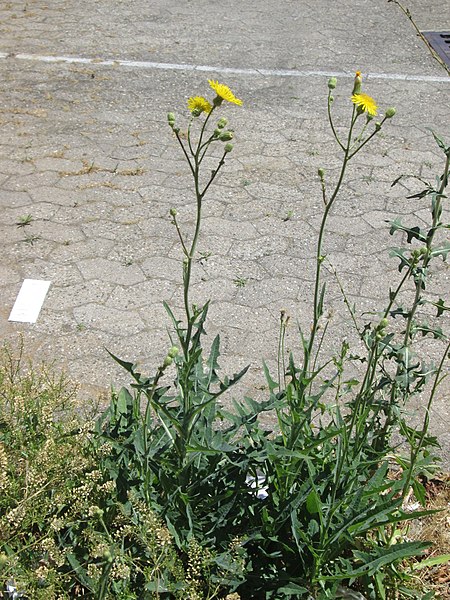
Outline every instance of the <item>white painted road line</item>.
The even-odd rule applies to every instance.
[[[223,74],[229,74],[249,76],[290,77],[304,78],[311,77],[329,77],[354,78],[354,72],[318,70],[275,69],[237,68],[231,68],[215,66],[139,61],[91,58],[64,56],[50,56],[21,53],[0,53],[0,59],[13,59],[51,63],[84,64],[95,66],[116,66],[142,69],[195,71]],[[367,80],[370,79],[425,82],[450,84],[450,76],[444,76],[412,75],[396,73],[385,73],[369,72],[363,74]]]

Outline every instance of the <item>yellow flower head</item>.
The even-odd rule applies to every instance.
[[[201,114],[203,112],[210,113],[212,109],[211,105],[204,97],[197,96],[189,98],[187,103],[188,107],[192,114],[195,110],[197,114]]]
[[[216,93],[219,100],[217,103],[215,100],[215,104],[220,105],[223,100],[239,105],[243,104],[242,100],[236,98],[230,88],[224,84],[222,84],[217,81],[212,80],[208,80],[208,82],[211,87]]]
[[[362,93],[353,94],[351,98],[352,101],[361,111],[366,112],[371,116],[377,116],[377,106],[376,102],[373,98],[366,94]]]

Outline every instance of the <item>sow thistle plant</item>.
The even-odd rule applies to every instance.
[[[199,307],[191,302],[190,290],[206,195],[233,150],[234,133],[222,111],[243,104],[226,85],[211,79],[212,99],[194,95],[188,99],[186,125],[171,111],[167,121],[192,177],[196,209],[193,229],[186,228],[173,207],[168,214],[179,240],[183,288],[183,308],[181,316],[164,303],[173,328],[168,351],[153,375],[142,375],[137,366],[113,356],[132,376],[131,388],[112,392],[110,405],[92,427],[83,427],[75,420],[65,427],[54,418],[54,387],[43,387],[29,409],[23,387],[5,386],[8,377],[0,370],[0,569],[9,597],[52,598],[236,600],[287,599],[363,599],[431,598],[413,589],[418,568],[450,557],[436,557],[411,565],[430,545],[408,540],[404,523],[432,511],[407,512],[404,504],[412,489],[418,501],[425,504],[425,492],[419,476],[434,469],[437,440],[428,433],[430,407],[444,373],[449,344],[441,322],[450,309],[444,299],[428,293],[431,269],[436,258],[446,260],[450,247],[443,218],[450,159],[450,145],[433,135],[445,158],[442,172],[433,184],[420,179],[425,188],[409,197],[415,202],[430,201],[429,225],[393,221],[390,232],[407,244],[390,252],[399,260],[399,280],[387,293],[386,306],[362,322],[338,279],[362,352],[344,340],[335,356],[321,358],[333,334],[326,319],[328,267],[326,236],[328,218],[338,198],[350,162],[383,128],[396,111],[388,107],[380,117],[377,102],[363,90],[359,71],[346,97],[351,114],[345,135],[336,127],[333,112],[336,78],[329,79],[327,110],[331,130],[343,159],[334,185],[322,167],[318,171],[324,209],[315,254],[316,273],[309,331],[299,331],[302,355],[285,357],[285,334],[289,316],[281,313],[277,381],[264,365],[268,388],[267,398],[257,401],[251,398],[230,401],[231,409],[218,404],[219,398],[245,375],[247,367],[231,377],[219,377],[220,336],[204,347],[209,300]],[[425,393],[429,383],[423,426],[413,428],[404,413],[412,396]],[[415,353],[416,341],[424,336],[443,347],[442,359],[434,366]],[[24,463],[20,458],[20,445],[33,433],[33,444]],[[274,417],[273,432],[260,425],[259,416],[266,412]],[[75,460],[71,449],[75,441],[82,450]]]
[[[119,501],[126,507],[130,492],[138,496],[165,521],[187,575],[178,589],[197,598],[219,598],[229,593],[244,599],[308,597],[321,598],[350,597],[355,587],[368,598],[387,598],[409,593],[406,560],[423,552],[428,544],[409,541],[399,533],[399,524],[426,513],[406,513],[402,502],[412,486],[419,501],[424,502],[424,490],[416,475],[430,466],[432,448],[437,442],[428,433],[428,412],[443,371],[444,358],[436,368],[412,359],[414,338],[421,333],[439,331],[419,325],[417,318],[426,301],[424,295],[432,257],[446,257],[446,247],[434,246],[435,236],[446,227],[441,221],[442,203],[448,180],[448,147],[436,137],[447,159],[437,187],[429,185],[419,198],[432,197],[430,230],[394,224],[391,232],[406,231],[408,242],[419,241],[423,247],[393,252],[400,258],[401,282],[389,292],[388,303],[374,321],[359,325],[356,313],[343,295],[366,351],[358,357],[344,341],[338,354],[321,365],[320,354],[329,333],[324,314],[327,296],[323,270],[326,265],[325,242],[327,220],[340,192],[349,163],[379,133],[396,110],[389,107],[379,119],[377,102],[362,90],[362,74],[357,72],[349,99],[352,110],[346,135],[339,134],[333,116],[335,77],[328,80],[328,121],[342,155],[341,169],[334,186],[330,190],[324,169],[318,169],[324,207],[317,243],[315,281],[310,332],[300,332],[304,356],[299,361],[291,354],[286,368],[283,353],[287,315],[282,315],[278,383],[265,367],[270,397],[258,402],[250,398],[232,401],[232,411],[219,406],[216,400],[245,374],[246,368],[230,379],[218,377],[219,335],[214,340],[206,357],[202,343],[209,302],[200,307],[190,303],[190,283],[206,194],[232,150],[233,133],[225,117],[214,118],[224,103],[243,104],[225,84],[209,81],[216,95],[211,101],[199,95],[188,99],[189,120],[183,133],[173,112],[167,119],[192,175],[196,206],[195,230],[188,235],[173,208],[169,213],[178,236],[183,257],[184,316],[180,320],[165,303],[175,331],[172,348],[153,378],[141,375],[135,366],[116,358],[134,377],[133,394],[122,388],[98,426],[99,437],[111,445],[112,453],[103,464],[109,477],[116,480]],[[411,396],[421,391],[430,379],[434,381],[422,430],[408,426],[402,411]],[[175,593],[168,571],[145,585],[157,594]],[[272,433],[260,427],[257,416],[268,410],[277,415],[278,429]],[[192,547],[200,547],[208,562],[191,574]],[[203,161],[216,146],[223,147],[216,168],[205,170]],[[403,289],[410,283],[416,288],[415,298],[409,308],[401,303]],[[399,431],[409,448],[409,455],[401,455],[391,437]],[[173,386],[160,383],[171,364],[177,369]],[[363,368],[360,379],[347,374],[355,362]],[[448,309],[442,300],[436,304],[439,317]],[[394,481],[389,473],[394,462],[400,469]],[[405,319],[404,329],[390,325],[395,319]]]

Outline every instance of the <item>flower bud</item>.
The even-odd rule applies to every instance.
[[[390,107],[386,110],[385,115],[385,117],[388,119],[392,118],[396,113],[396,109],[394,107]]]
[[[325,170],[323,168],[319,168],[318,171],[318,176],[322,179],[323,179],[325,174]]]
[[[169,351],[168,353],[168,357],[174,358],[179,354],[179,350],[178,347],[174,346],[172,346]]]
[[[383,329],[387,327],[389,322],[387,318],[383,318],[380,320],[379,327],[381,329]]]
[[[174,132],[174,133],[178,134],[180,130],[180,128],[178,127],[172,127]]]
[[[8,561],[8,557],[6,554],[2,553],[1,555],[0,553],[0,570],[7,565]]]
[[[353,95],[358,94],[359,94],[361,90],[362,80],[361,73],[360,71],[356,71],[354,82],[353,92],[352,93]]]
[[[423,256],[427,254],[428,252],[428,248],[426,246],[422,246],[424,247],[421,247],[419,251],[421,256]]]
[[[225,131],[221,133],[218,140],[226,142],[232,140],[234,135],[232,131]]]
[[[375,125],[375,129],[377,132],[381,130],[381,124],[380,122],[376,122]]]
[[[216,128],[213,133],[214,137],[217,138],[221,135],[222,131],[220,130],[222,129]]]
[[[111,551],[109,549],[105,549],[105,550],[103,553],[103,559],[110,563],[112,563],[114,559],[113,558]]]
[[[227,124],[228,123],[228,119],[224,117],[221,117],[218,122],[217,125],[217,126],[219,129],[223,129]]]
[[[165,368],[171,365],[173,361],[173,358],[171,356],[167,355],[164,360],[163,363],[163,368]]]
[[[232,151],[234,146],[230,143],[227,143],[224,147],[224,152],[228,153]]]
[[[177,211],[176,208],[171,208],[169,212],[170,214],[170,216],[175,217],[177,215]]]
[[[169,112],[167,116],[169,125],[173,128],[173,127],[175,123],[175,114],[171,112]]]
[[[331,90],[335,89],[337,84],[337,80],[335,77],[331,77],[328,81],[328,86],[329,90]]]

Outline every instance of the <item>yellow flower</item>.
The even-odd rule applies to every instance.
[[[357,94],[353,94],[351,98],[352,102],[359,108],[364,112],[366,112],[371,116],[377,116],[377,106],[376,102],[373,98],[366,94],[362,93]]]
[[[216,92],[217,96],[220,100],[219,105],[223,99],[229,102],[234,103],[238,105],[242,105],[243,104],[242,100],[236,98],[230,88],[224,84],[222,84],[217,81],[211,80],[207,80],[212,89]]]
[[[203,97],[196,96],[194,97],[190,97],[187,103],[188,104],[188,108],[191,112],[191,113],[195,111],[199,114],[203,112],[210,113],[212,109],[211,104]]]

